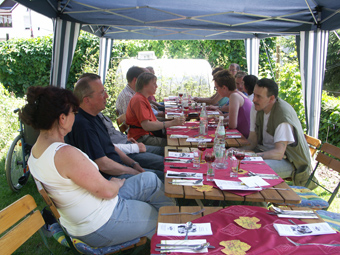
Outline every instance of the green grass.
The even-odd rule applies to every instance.
[[[18,125],[17,122],[17,117],[12,111],[23,104],[23,99],[17,98],[5,92],[1,84],[0,83],[0,111],[3,113],[0,117],[0,192],[0,210],[4,208],[23,196],[29,194],[33,196],[38,206],[38,210],[42,210],[45,204],[37,190],[33,180],[30,178],[25,186],[17,193],[12,192],[8,186],[5,174],[5,158],[9,147],[12,141],[17,134]],[[37,233],[20,247],[14,254],[47,254],[49,253],[44,245],[40,235]],[[55,255],[64,254],[72,254],[69,249],[60,245],[57,241],[52,238],[47,238],[49,246]],[[340,213],[340,199],[338,196],[333,202],[329,210],[330,211]],[[317,188],[315,191],[318,195],[327,200],[329,196],[321,188]],[[149,248],[150,242],[137,254],[150,254]],[[132,254],[131,250],[125,252],[125,254]]]

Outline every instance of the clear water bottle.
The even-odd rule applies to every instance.
[[[219,122],[215,133],[214,146],[214,150],[216,157],[215,163],[216,167],[216,168],[221,169],[226,168],[225,151],[226,153],[225,144],[225,128],[223,124],[224,118],[223,116],[219,116]]]
[[[226,136],[224,124],[223,121],[224,123],[224,116],[219,116],[219,120],[215,134],[215,139],[217,139],[219,143],[224,145],[225,148],[225,146]]]
[[[203,135],[207,135],[208,131],[208,120],[206,108],[206,103],[202,103],[202,107],[200,115],[200,134]]]

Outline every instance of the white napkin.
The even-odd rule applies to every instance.
[[[199,138],[189,138],[185,141],[188,142],[198,142],[202,141],[206,142],[210,142],[213,140],[210,138],[203,138],[205,139]]]
[[[196,239],[194,240],[161,240],[161,244],[173,244],[184,245],[188,245],[203,244],[207,242],[206,239]],[[184,249],[178,250],[178,252],[189,253],[206,253],[208,252],[208,248],[206,248],[199,251],[194,251],[191,249]],[[170,246],[166,247],[162,247],[160,248],[165,250],[168,248],[175,248],[177,247],[176,246]],[[180,248],[181,247],[177,246],[178,248]],[[173,252],[175,252],[174,250]]]

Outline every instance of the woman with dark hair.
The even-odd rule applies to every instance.
[[[109,180],[105,179],[100,173],[97,165],[82,152],[76,148],[64,143],[64,136],[71,131],[78,105],[77,98],[68,90],[50,86],[48,87],[29,87],[27,95],[27,104],[20,110],[20,118],[27,124],[40,131],[40,135],[32,149],[28,162],[32,175],[41,182],[56,205],[57,209],[61,216],[60,221],[71,237],[77,238],[91,246],[102,247],[116,245],[143,236],[151,238],[156,229],[158,209],[165,205],[173,205],[173,201],[164,195],[162,183],[153,172],[141,173],[126,180],[113,178]]]
[[[126,113],[126,122],[130,127],[128,133],[128,138],[132,138],[147,145],[151,145],[165,147],[167,144],[167,140],[165,137],[165,128],[178,125],[183,125],[185,121],[185,117],[183,116],[174,119],[170,121],[162,122],[158,121],[151,108],[151,106],[147,98],[150,96],[155,94],[157,89],[157,78],[154,74],[150,73],[143,73],[138,76],[135,87],[136,93],[131,99],[128,105]]]
[[[258,80],[258,78],[254,75],[247,75],[243,77],[244,84],[246,91],[248,95],[248,99],[251,101],[252,101],[254,96],[253,93],[254,88]]]
[[[237,129],[239,131],[247,138],[249,134],[250,126],[250,113],[252,102],[241,92],[236,89],[236,85],[234,76],[227,70],[217,72],[214,76],[215,88],[221,96],[225,96],[229,98],[229,128],[233,129]]]

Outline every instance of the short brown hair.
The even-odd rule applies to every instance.
[[[150,73],[143,73],[139,75],[135,86],[136,92],[140,92],[150,81],[157,78],[154,74]]]
[[[81,75],[75,86],[73,93],[77,97],[79,102],[82,103],[84,98],[85,97],[90,95],[94,92],[91,87],[89,83],[90,81],[99,80],[102,78],[99,75],[91,73],[83,73],[85,74]]]
[[[227,70],[224,70],[220,71],[215,74],[214,73],[213,79],[219,87],[221,87],[226,86],[230,91],[234,91],[236,89],[236,85],[234,76]]]

